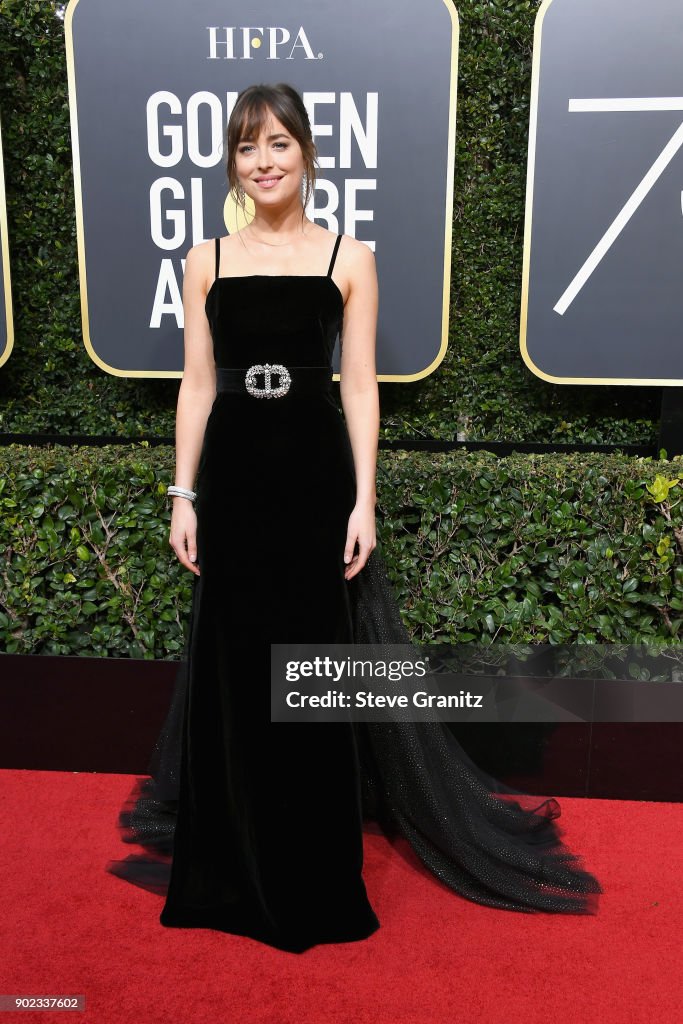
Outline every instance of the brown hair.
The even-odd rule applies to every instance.
[[[239,93],[229,120],[225,136],[225,147],[227,154],[226,172],[230,188],[246,216],[245,197],[240,198],[238,191],[238,181],[235,164],[235,154],[240,140],[257,138],[272,112],[299,144],[302,152],[307,183],[305,195],[302,199],[302,210],[304,210],[315,188],[317,151],[312,135],[308,114],[301,95],[288,83],[271,84],[256,84],[248,87]]]

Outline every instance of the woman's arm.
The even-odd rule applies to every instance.
[[[207,420],[216,394],[216,374],[212,340],[205,309],[209,248],[215,244],[211,241],[191,248],[187,254],[183,283],[184,333],[184,369],[178,397],[175,428],[176,454],[175,485],[193,490],[198,468]],[[198,575],[196,541],[196,516],[192,504],[187,498],[176,496],[173,500],[173,508],[169,541],[181,563]]]
[[[376,375],[375,351],[378,304],[378,285],[374,253],[367,245],[354,239],[345,252],[344,265],[351,285],[345,307],[340,366],[340,394],[353,454],[356,477],[356,503],[350,518],[344,557],[346,563],[345,578],[350,579],[362,569],[376,544],[375,506],[376,496],[376,468],[379,428],[379,396]],[[360,553],[352,557],[357,540]]]

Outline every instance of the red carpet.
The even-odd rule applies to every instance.
[[[503,1024],[642,1024],[676,1024],[683,1019],[681,935],[683,931],[683,805],[561,798],[564,839],[601,881],[605,890],[596,917],[533,915],[493,910],[465,901],[424,871],[404,840],[391,845],[380,832],[366,831],[364,878],[382,928],[365,942],[319,946],[299,956],[272,949],[249,939],[210,931],[163,928],[157,921],[163,900],[105,872],[105,862],[138,849],[120,843],[115,825],[117,810],[133,786],[133,776],[2,771],[2,953],[0,992],[6,994],[86,994],[86,1011],[21,1011],[23,1021],[164,1024],[235,1022],[242,1024]]]

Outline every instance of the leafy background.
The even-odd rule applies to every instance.
[[[378,467],[378,541],[404,621],[412,637],[422,642],[592,644],[640,642],[676,643],[683,620],[683,517],[681,510],[683,459],[657,462],[614,455],[514,455],[500,460],[490,453],[458,451],[442,453],[381,452]],[[194,576],[177,562],[168,545],[169,511],[164,489],[173,479],[174,449],[144,443],[98,448],[56,446],[0,448],[0,588],[0,642],[6,652],[148,658],[179,657]]]

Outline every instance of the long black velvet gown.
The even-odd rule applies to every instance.
[[[185,649],[168,715],[150,762],[150,778],[139,780],[119,816],[123,840],[143,845],[147,853],[108,863],[109,871],[166,896],[159,921],[170,927],[205,927],[248,936],[289,952],[301,952],[317,943],[364,939],[380,927],[363,882],[362,818],[374,818],[390,834],[401,834],[436,875],[462,896],[496,908],[577,913],[594,912],[599,883],[562,844],[555,818],[561,813],[557,801],[526,797],[480,771],[442,723],[271,723],[270,718],[270,643],[410,643],[377,550],[356,577],[345,581],[343,557],[348,520],[355,498],[355,476],[349,436],[331,386],[333,349],[343,324],[343,297],[331,276],[341,236],[335,240],[327,275],[220,276],[220,246],[216,239],[216,277],[205,300],[220,386],[207,423],[197,478],[198,565]],[[268,386],[262,373],[246,388],[245,371],[255,364],[280,364],[290,369],[290,390],[276,398],[261,394]],[[271,388],[284,379],[273,373]]]

